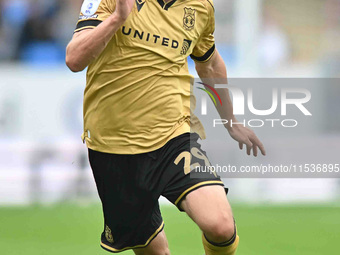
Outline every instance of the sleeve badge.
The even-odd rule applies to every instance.
[[[89,16],[94,15],[99,7],[101,0],[84,0],[83,4],[81,8],[81,12],[83,16]]]

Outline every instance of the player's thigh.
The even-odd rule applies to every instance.
[[[232,210],[227,198],[225,190],[222,186],[216,185],[210,186],[205,186],[191,192],[186,197],[182,202],[180,206],[192,219],[201,229],[203,232],[217,241],[227,239],[232,237],[234,233],[234,222]]]
[[[157,235],[157,236],[147,247],[138,249],[134,249],[134,253],[137,255],[169,255],[170,253],[168,246],[168,243],[164,230]]]

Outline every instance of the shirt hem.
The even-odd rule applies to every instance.
[[[185,133],[190,133],[190,126],[185,120],[167,139],[161,143],[156,145],[145,148],[132,148],[132,149],[127,146],[120,146],[120,147],[109,145],[105,145],[105,146],[90,144],[90,140],[86,139],[86,144],[89,149],[100,152],[113,154],[130,155],[141,154],[151,152],[156,150],[162,147],[172,139],[181,135]]]

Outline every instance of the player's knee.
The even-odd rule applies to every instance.
[[[154,254],[159,255],[170,255],[170,251],[168,247],[169,246],[165,246],[157,250],[158,251]]]
[[[235,232],[235,226],[233,217],[228,215],[221,215],[221,216],[211,222],[208,226],[207,230],[203,232],[211,239],[211,241],[218,243],[226,242],[232,238]]]
[[[150,247],[142,249],[135,249],[134,252],[137,255],[151,255],[149,254],[156,255],[170,255],[170,251],[168,245],[165,245],[161,247],[154,247],[150,248]]]
[[[170,255],[170,251],[168,247],[164,250],[164,253],[162,254],[166,255]]]
[[[161,249],[157,249],[159,250],[155,253],[153,254],[158,255],[170,255],[170,251],[168,247],[165,247]]]

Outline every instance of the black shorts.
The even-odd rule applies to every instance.
[[[207,172],[197,178],[190,173],[190,165],[197,166],[205,166],[209,164],[205,152],[201,150],[197,134],[185,133],[171,140],[164,146],[158,150],[147,153],[132,155],[109,154],[95,151],[89,149],[89,158],[100,198],[102,202],[105,223],[103,232],[101,236],[101,246],[109,252],[120,252],[125,250],[145,247],[162,231],[164,224],[160,211],[158,200],[161,195],[165,197],[180,209],[180,204],[187,194],[200,187],[210,185],[219,185],[224,186],[220,178],[214,174]]]

